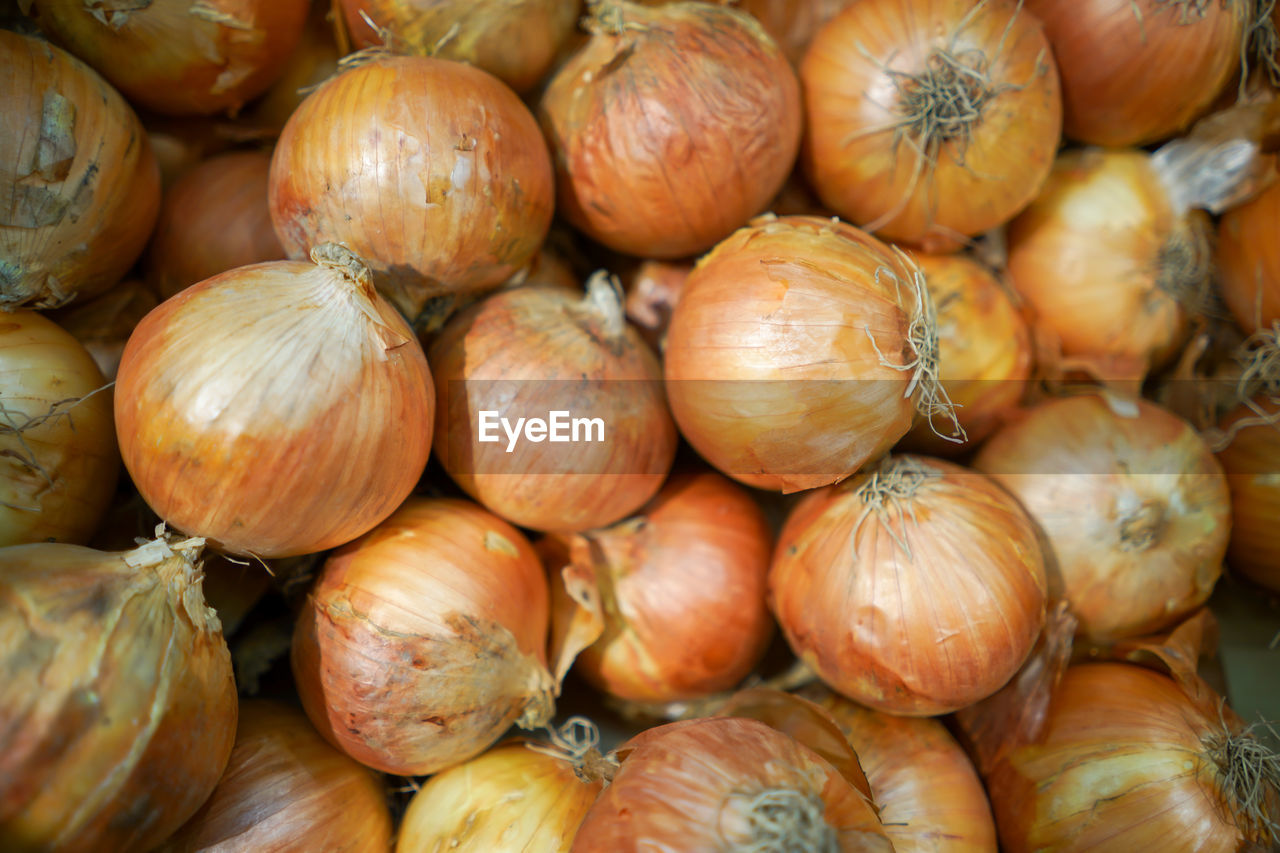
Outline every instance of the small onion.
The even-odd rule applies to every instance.
[[[271,137],[277,137],[290,117],[311,90],[322,84],[339,70],[339,63],[342,56],[335,38],[335,29],[329,20],[330,4],[312,1],[308,18],[296,48],[291,52],[282,72],[266,93],[249,104],[236,118],[236,125],[259,131]]]
[[[622,277],[626,298],[625,306],[628,319],[640,332],[655,351],[661,352],[665,345],[665,336],[673,310],[685,282],[693,267],[692,261],[677,261],[646,260]]]
[[[292,649],[292,665],[302,702],[311,721],[328,741],[368,766],[398,775],[427,775],[476,756],[495,742],[513,722],[529,730],[543,725],[552,717],[555,686],[544,662],[549,610],[546,580],[536,552],[518,530],[472,503],[456,499],[414,499],[408,499],[391,517],[361,538],[335,551],[328,559],[298,619]]]
[[[1052,550],[1050,581],[1054,597],[1065,596],[1078,620],[1081,635],[1101,641],[1152,633],[1178,621],[1206,601],[1219,577],[1232,521],[1227,482],[1209,447],[1187,422],[1150,402],[1107,394],[1086,394],[1046,401],[1018,415],[990,437],[974,459],[973,466],[996,479],[1016,497],[1039,526]]]
[[[123,350],[134,328],[160,301],[155,294],[142,280],[132,279],[121,282],[101,295],[48,313],[49,317],[65,330],[71,333],[89,352],[106,380],[111,381],[115,379]]]
[[[1230,444],[1216,455],[1226,475],[1231,495],[1231,531],[1227,554],[1228,564],[1233,572],[1280,594],[1280,400],[1257,399],[1234,410],[1219,425],[1230,434]]]
[[[231,661],[216,614],[205,605],[200,589],[200,540],[172,541],[158,538],[127,552],[105,552],[74,545],[43,543],[0,548],[0,722],[0,837],[9,851],[59,850],[68,853],[152,849],[174,832],[208,798],[230,756],[237,722],[237,703]]]
[[[314,263],[278,261],[238,268],[195,285],[161,304],[138,325],[124,349],[115,390],[115,421],[125,464],[143,498],[167,522],[188,533],[206,537],[222,551],[265,558],[318,552],[354,539],[387,517],[413,489],[424,469],[430,449],[434,395],[426,358],[405,321],[374,291],[367,267],[343,248],[327,244],[312,252]]]
[[[1274,237],[1280,225],[1280,183],[1277,183],[1252,200],[1224,214],[1219,224],[1217,254],[1220,292],[1237,323],[1247,335],[1269,327],[1280,319],[1280,241]]]

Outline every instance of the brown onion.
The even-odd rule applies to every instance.
[[[1217,255],[1220,292],[1238,325],[1247,335],[1268,328],[1280,318],[1280,241],[1275,238],[1280,222],[1280,184],[1275,184],[1254,199],[1224,214],[1219,224]]]
[[[622,0],[601,0],[593,6],[592,39],[554,75],[540,102],[540,118],[556,159],[558,209],[570,223],[595,240],[621,252],[647,258],[679,258],[704,251],[763,210],[790,173],[798,148],[802,124],[799,86],[791,64],[753,18],[735,9],[699,2],[648,8]]]
[[[277,137],[290,117],[311,90],[322,84],[337,72],[342,54],[336,41],[334,27],[330,21],[331,4],[312,1],[308,17],[301,34],[298,44],[290,54],[281,73],[265,94],[250,103],[236,118],[236,125],[260,131],[271,137]]]
[[[552,716],[556,687],[544,661],[549,611],[546,580],[535,550],[515,528],[466,500],[411,498],[371,532],[331,554],[298,619],[292,650],[293,670],[306,713],[326,740],[368,766],[398,775],[427,775],[473,757],[495,743],[513,722],[528,730],[544,725]]]
[[[1220,425],[1230,436],[1230,443],[1216,455],[1225,473],[1231,496],[1231,533],[1227,553],[1228,566],[1236,573],[1275,592],[1280,592],[1280,401],[1259,398],[1230,412]]]
[[[121,282],[106,292],[89,300],[76,303],[48,314],[60,327],[69,332],[86,348],[107,381],[115,379],[121,357],[128,338],[141,319],[159,304],[159,298],[142,280],[134,279]]]
[[[230,658],[217,616],[204,604],[200,584],[200,540],[156,539],[127,552],[104,552],[74,545],[43,543],[0,548],[0,669],[6,674],[0,681],[0,835],[8,851],[60,850],[69,853],[151,849],[173,833],[209,795],[227,763],[236,729],[237,703]]]
[[[793,64],[798,66],[812,39],[825,23],[853,2],[853,0],[738,0],[737,7],[750,14],[758,20],[766,31],[778,44]]]
[[[0,307],[7,309],[22,305],[45,308],[103,292],[120,280],[142,252],[154,224],[160,200],[159,172],[142,126],[125,100],[82,61],[42,41],[0,30],[0,115],[5,116],[5,129],[0,134]]]
[[[641,333],[645,339],[656,352],[661,352],[665,345],[665,336],[672,312],[685,282],[694,265],[689,261],[673,261],[645,260],[622,277],[623,285],[627,295],[625,303],[627,318]]]

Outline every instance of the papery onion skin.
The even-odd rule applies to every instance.
[[[1280,594],[1280,449],[1280,402],[1257,399],[1250,405],[1240,405],[1222,420],[1220,427],[1228,432],[1230,443],[1216,455],[1226,475],[1231,495],[1232,527],[1227,553],[1228,566],[1233,572]]]
[[[206,606],[200,593],[199,540],[168,545],[155,541],[129,552],[103,552],[75,545],[41,543],[0,549],[0,647],[5,678],[0,681],[0,834],[6,850],[21,853],[55,849],[69,853],[152,849],[177,829],[210,794],[228,760],[236,728],[237,702],[231,661],[216,614]]]
[[[1046,603],[1045,561],[1031,519],[995,481],[970,470],[936,458],[892,456],[887,467],[808,495],[791,511],[780,534],[769,576],[770,604],[792,649],[828,686],[864,705],[893,714],[928,716],[951,712],[989,696],[1005,684],[1026,659],[1044,622]]]
[[[367,766],[399,775],[427,775],[473,757],[497,741],[513,722],[529,729],[545,724],[552,714],[553,684],[545,665],[548,606],[547,582],[535,551],[515,528],[467,500],[413,498],[373,531],[331,554],[299,617],[292,647],[292,667],[306,713],[325,739]]]
[[[621,0],[605,0],[597,10],[591,41],[555,73],[539,104],[539,116],[556,161],[558,209],[571,224],[605,246],[640,257],[674,260],[704,251],[763,210],[791,172],[801,136],[801,99],[797,78],[786,58],[753,18],[736,10],[707,3],[679,3],[651,9]]]
[[[389,303],[377,296],[361,263],[339,247],[320,247],[317,263],[278,261],[238,268],[195,285],[161,304],[138,325],[124,350],[115,389],[115,419],[124,463],[144,499],[165,521],[189,534],[205,536],[223,552],[267,558],[318,552],[354,539],[388,516],[418,483],[430,450],[434,394],[426,358],[407,324]]]
[[[555,199],[551,162],[535,118],[512,91],[490,74],[462,63],[425,57],[384,57],[370,60],[338,75],[307,97],[286,124],[274,151],[269,198],[275,230],[290,257],[303,258],[312,246],[329,241],[339,242],[370,262],[378,288],[412,321],[432,298],[495,288],[527,263],[537,251],[549,229]]]
[[[49,317],[65,330],[71,333],[88,351],[107,382],[115,379],[123,349],[134,328],[160,301],[152,290],[139,278],[121,282],[103,294],[48,313]]]
[[[122,278],[142,252],[155,221],[160,202],[159,170],[140,121],[123,98],[89,67],[65,51],[36,39],[0,30],[0,113],[7,118],[0,137],[0,307],[54,307],[77,297],[86,298],[106,290]]]
[[[297,46],[290,54],[280,75],[264,94],[250,103],[236,117],[236,125],[255,130],[272,138],[277,137],[292,114],[310,92],[338,72],[342,56],[335,38],[335,28],[328,18],[331,7],[327,4],[313,2]]]
[[[1085,394],[1046,400],[1009,421],[985,442],[971,464],[997,480],[1016,497],[1042,530],[1053,555],[1051,577],[1053,596],[1065,596],[1079,622],[1079,634],[1097,642],[1152,633],[1178,621],[1207,600],[1219,576],[1232,522],[1227,482],[1209,447],[1188,423],[1151,402],[1139,399]]]
[[[1225,213],[1219,222],[1217,254],[1219,277],[1219,291],[1237,324],[1247,335],[1270,328],[1280,317],[1280,242],[1274,238],[1280,225],[1280,184],[1275,184],[1255,198]]]

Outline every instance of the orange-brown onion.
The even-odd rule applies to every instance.
[[[864,708],[822,687],[806,687],[800,694],[815,702],[828,712],[852,745],[867,776],[887,835],[893,841],[895,853],[990,853],[996,850],[996,831],[989,800],[975,766],[941,722],[933,719],[895,716]]]
[[[0,838],[12,853],[56,850],[71,853],[153,849],[190,817],[214,788],[230,756],[237,722],[237,700],[230,656],[217,617],[201,598],[200,540],[175,541],[158,538],[127,552],[105,552],[75,545],[40,543],[0,549],[0,682]]]
[[[1233,724],[1224,724],[1218,697],[1196,704],[1169,676],[1126,663],[1090,663],[1068,667],[1050,702],[1043,742],[1015,749],[988,774],[987,783],[1003,850],[1013,853],[1047,850],[1158,850],[1169,853],[1222,853],[1270,849],[1267,831],[1240,799],[1248,784],[1231,782],[1254,776],[1263,811],[1270,808],[1272,822],[1280,820],[1277,757],[1272,754],[1268,776],[1264,747]]]
[[[852,4],[853,0],[738,0],[736,6],[756,18],[767,32],[778,44],[792,63],[798,66],[813,37],[823,25],[843,9]]]
[[[141,495],[160,517],[184,532],[206,537],[223,552],[267,558],[319,552],[354,539],[387,517],[416,486],[430,452],[434,395],[426,358],[404,319],[374,291],[367,268],[346,249],[328,244],[312,252],[314,262],[277,261],[237,268],[188,288],[147,315],[131,335],[121,359],[115,391],[115,418],[123,461]]]
[[[626,298],[625,306],[628,319],[640,332],[656,352],[661,352],[665,344],[665,338],[671,315],[686,280],[693,267],[693,262],[687,260],[667,261],[649,259],[642,262],[622,277]]]
[[[555,686],[545,664],[549,612],[547,584],[537,553],[518,530],[468,500],[410,498],[387,520],[361,538],[335,551],[328,559],[296,622],[291,663],[302,702],[311,721],[328,741],[371,768],[402,775],[430,774],[473,757],[492,745],[514,722],[527,730],[545,725],[553,713]]]
[[[1040,528],[1051,551],[1050,576],[1052,596],[1067,598],[1084,637],[1102,641],[1151,633],[1173,624],[1207,600],[1219,576],[1231,526],[1231,509],[1226,479],[1209,446],[1187,422],[1147,400],[1090,393],[1045,401],[1011,419],[986,441],[972,464],[994,478],[1015,495]]]
[[[835,220],[796,216],[760,220],[736,232],[699,261],[685,283],[668,328],[664,362],[668,400],[682,434],[701,455],[722,472],[750,486],[790,492],[832,484],[854,473],[861,465],[885,452],[909,430],[918,408],[931,409],[936,352],[925,284],[912,260],[856,228]]]
[[[1242,30],[1251,22],[1252,4],[1241,0],[1194,2],[1162,0],[1028,0],[1027,8],[1042,21],[1061,77],[1065,135],[1083,143],[1111,146],[1141,145],[1171,137],[1206,112],[1241,65]]]
[[[1234,572],[1280,594],[1280,401],[1259,398],[1235,408],[1221,421],[1220,426],[1230,437],[1230,443],[1216,455],[1226,475],[1231,497],[1231,531],[1227,554],[1228,567]]]
[[[0,114],[6,118],[0,134],[0,308],[26,305],[42,309],[103,292],[120,280],[142,252],[155,221],[160,202],[159,170],[140,121],[123,98],[87,65],[64,51],[38,39],[0,30]]]
[[[1061,154],[1041,195],[1008,228],[1008,271],[1013,286],[1030,308],[1036,334],[1058,343],[1064,356],[1090,364],[1100,379],[1139,380],[1169,359],[1183,343],[1188,325],[1188,310],[1203,296],[1210,272],[1209,219],[1202,211],[1177,211],[1148,154],[1138,150],[1075,149]]]
[[[142,318],[159,304],[160,300],[141,279],[131,279],[119,283],[103,294],[47,313],[59,326],[73,335],[87,350],[107,381],[114,381],[122,353],[129,336]]]
[[[538,530],[578,531],[610,524],[639,508],[658,491],[673,462],[678,438],[663,396],[661,365],[636,330],[626,323],[618,284],[599,272],[588,283],[586,293],[552,285],[532,285],[499,291],[454,316],[429,346],[436,391],[435,455],[456,483],[487,508],[515,524]]]
[[[235,742],[225,771],[209,798],[190,820],[160,848],[161,853],[182,853],[246,851],[327,850],[348,853],[387,853],[391,845],[392,822],[381,780],[371,771],[329,745],[315,731],[302,711],[275,701],[249,699],[241,700]]]
[[[237,151],[214,156],[182,175],[166,192],[147,257],[147,280],[162,299],[172,296],[189,286],[233,268],[266,261],[284,259],[285,253],[274,231],[267,202],[270,155],[259,151]]]
[[[622,767],[586,815],[573,844],[572,853],[638,853],[651,850],[809,850],[827,853],[865,853],[893,850],[869,801],[834,766],[798,741],[758,720],[732,717],[710,717],[666,724],[643,731],[616,749]]]
[[[1247,335],[1267,329],[1280,320],[1280,242],[1275,236],[1280,227],[1280,182],[1244,204],[1225,213],[1219,222],[1217,252],[1219,292],[1238,325]]]
[[[843,217],[886,238],[937,252],[954,250],[964,239],[1004,224],[1035,197],[1047,178],[1060,140],[1062,111],[1057,73],[1040,23],[1012,0],[997,0],[976,4],[968,0],[862,0],[834,17],[818,31],[800,66],[807,129],[801,160],[821,200]]]
[[[277,79],[264,94],[247,105],[236,117],[235,125],[271,137],[277,137],[290,117],[311,90],[322,84],[337,72],[342,55],[335,37],[335,28],[329,19],[332,4],[312,1],[307,19],[298,42]]]
[[[0,314],[0,546],[49,541],[86,545],[106,514],[114,496],[120,465],[113,419],[111,392],[98,366],[82,344],[48,318],[29,309]]]
[[[593,627],[584,639],[594,640],[573,661],[574,669],[609,695],[634,702],[671,702],[699,698],[732,688],[751,672],[773,634],[773,625],[764,597],[773,536],[763,513],[746,490],[716,473],[674,474],[659,494],[634,516],[609,528],[568,536],[551,536],[537,545],[551,575],[553,636],[570,637],[580,619]]]
[[[558,209],[571,224],[607,247],[640,257],[674,259],[704,251],[763,210],[792,170],[802,130],[799,82],[785,56],[752,17],[734,9],[696,1],[649,8],[620,0],[603,0],[594,9],[591,40],[555,73],[539,104],[540,119],[555,156]]]
[[[433,297],[494,289],[528,262],[542,244],[551,223],[554,195],[551,161],[535,119],[517,95],[489,73],[459,62],[425,57],[378,57],[343,72],[309,95],[286,124],[274,150],[269,196],[275,230],[290,257],[302,257],[316,243],[339,242],[370,261],[378,288],[412,321]]]
[[[310,3],[306,0],[140,0],[133,2],[85,2],[81,0],[28,0],[29,12],[50,37],[99,71],[131,102],[158,113],[185,116],[232,112],[266,90],[280,73],[301,35]]]
[[[1018,504],[991,479],[952,463],[926,457],[894,456],[875,469],[839,485],[811,492],[792,511],[781,530],[769,576],[770,604],[793,651],[830,687],[862,704],[889,713],[920,716],[948,713],[987,697],[1003,686],[1024,662],[1044,623],[1046,603],[1046,564],[1032,522]]]

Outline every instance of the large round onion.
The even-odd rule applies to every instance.
[[[1220,292],[1233,317],[1247,335],[1269,328],[1280,319],[1280,240],[1274,239],[1280,224],[1280,183],[1277,183],[1252,200],[1224,214],[1219,224],[1217,254]]]
[[[430,450],[434,396],[426,358],[405,321],[374,291],[367,267],[343,248],[327,244],[311,253],[315,263],[277,261],[238,268],[195,285],[163,303],[140,322],[123,351],[115,392],[115,421],[125,464],[143,498],[166,521],[189,534],[204,536],[223,551],[266,558],[323,551],[357,537],[388,516],[417,484]]]
[[[141,253],[153,227],[160,201],[159,171],[143,128],[128,104],[90,68],[69,54],[42,41],[0,30],[0,115],[6,117],[0,135],[0,308],[28,305],[42,309],[103,292],[121,279]]]
[[[1228,564],[1233,571],[1280,594],[1280,400],[1257,399],[1234,410],[1219,425],[1230,435],[1230,443],[1216,455],[1226,475],[1231,497],[1231,534],[1227,552]]]

